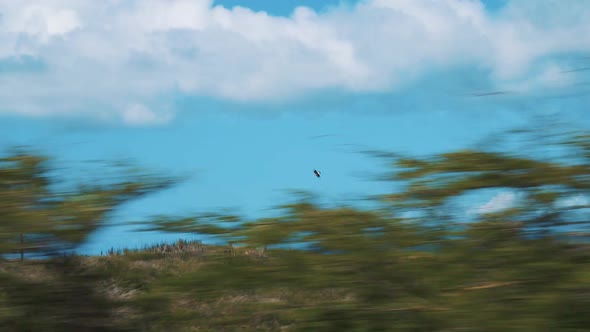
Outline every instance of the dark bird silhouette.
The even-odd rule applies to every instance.
[[[320,178],[321,174],[322,173],[314,169],[314,173],[316,176],[316,177]]]

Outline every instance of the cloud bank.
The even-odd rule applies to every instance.
[[[471,64],[489,72],[489,78],[498,84],[509,84],[524,90],[538,86],[571,83],[559,75],[565,68],[557,62],[548,60],[553,55],[590,52],[590,3],[576,0],[513,0],[499,12],[489,13],[481,2],[466,0],[370,0],[320,13],[304,7],[296,8],[290,17],[278,17],[240,7],[228,8],[213,5],[212,0],[0,0],[0,84],[1,112],[15,112],[34,115],[92,112],[114,116],[132,124],[160,123],[171,121],[171,112],[161,113],[158,103],[174,94],[206,96],[244,102],[261,102],[287,100],[325,89],[338,89],[354,93],[391,91],[412,84],[413,80],[433,70]]]

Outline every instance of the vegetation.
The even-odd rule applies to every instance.
[[[0,263],[0,330],[5,331],[474,331],[584,331],[590,327],[590,245],[588,241],[589,208],[590,180],[590,135],[571,135],[554,146],[563,152],[563,158],[529,156],[479,150],[460,151],[421,158],[378,153],[391,167],[382,180],[395,182],[401,189],[397,192],[375,197],[381,208],[369,211],[350,206],[322,207],[307,193],[282,206],[281,216],[249,222],[237,216],[219,214],[179,217],[158,217],[146,224],[146,229],[174,232],[209,233],[227,241],[227,247],[181,241],[138,250],[110,251],[107,256],[87,257],[72,255],[47,259],[5,260]],[[20,234],[36,234],[34,251],[52,253],[57,242],[74,248],[102,223],[108,213],[126,201],[166,187],[174,181],[141,177],[65,192],[52,192],[41,159],[25,154],[5,158],[0,172],[0,232],[3,254],[20,250]],[[468,213],[457,202],[483,190],[514,192],[517,199],[503,209]],[[303,251],[293,249],[300,243],[308,244]]]

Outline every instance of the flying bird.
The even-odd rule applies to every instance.
[[[322,173],[314,169],[314,173],[316,176],[316,177],[320,178],[321,174]]]

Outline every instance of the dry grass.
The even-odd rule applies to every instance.
[[[428,277],[436,284],[440,278],[430,273],[418,279],[411,278],[428,269],[430,262],[444,258],[405,253],[395,254],[386,258],[396,264],[395,271],[385,272],[378,278],[389,278],[392,273],[396,281],[377,283],[383,286],[383,292],[393,293],[392,298],[380,303],[369,301],[363,285],[372,281],[358,269],[347,279],[338,279],[340,272],[347,273],[350,262],[341,257],[326,258],[315,254],[300,253],[293,261],[281,251],[265,252],[259,249],[242,247],[206,246],[198,242],[179,241],[172,244],[160,244],[140,250],[114,251],[112,255],[99,257],[75,257],[74,261],[79,263],[76,272],[92,274],[96,272],[103,278],[96,282],[96,289],[108,300],[118,305],[112,308],[112,324],[125,325],[144,324],[148,331],[282,331],[299,328],[308,321],[341,320],[332,315],[356,314],[359,322],[364,320],[364,314],[401,319],[406,316],[419,322],[424,317],[444,317],[453,323],[456,315],[462,316],[469,304],[487,301],[485,289],[503,296],[503,291],[514,285],[523,293],[528,282],[502,281],[476,274],[462,273],[460,281],[455,278],[442,278],[453,283],[436,285],[419,294],[411,293],[425,285],[433,285],[421,279]],[[0,266],[3,271],[39,283],[50,280],[55,276],[55,271],[39,263],[25,262],[20,264],[11,263]],[[457,324],[463,324],[462,318]]]

